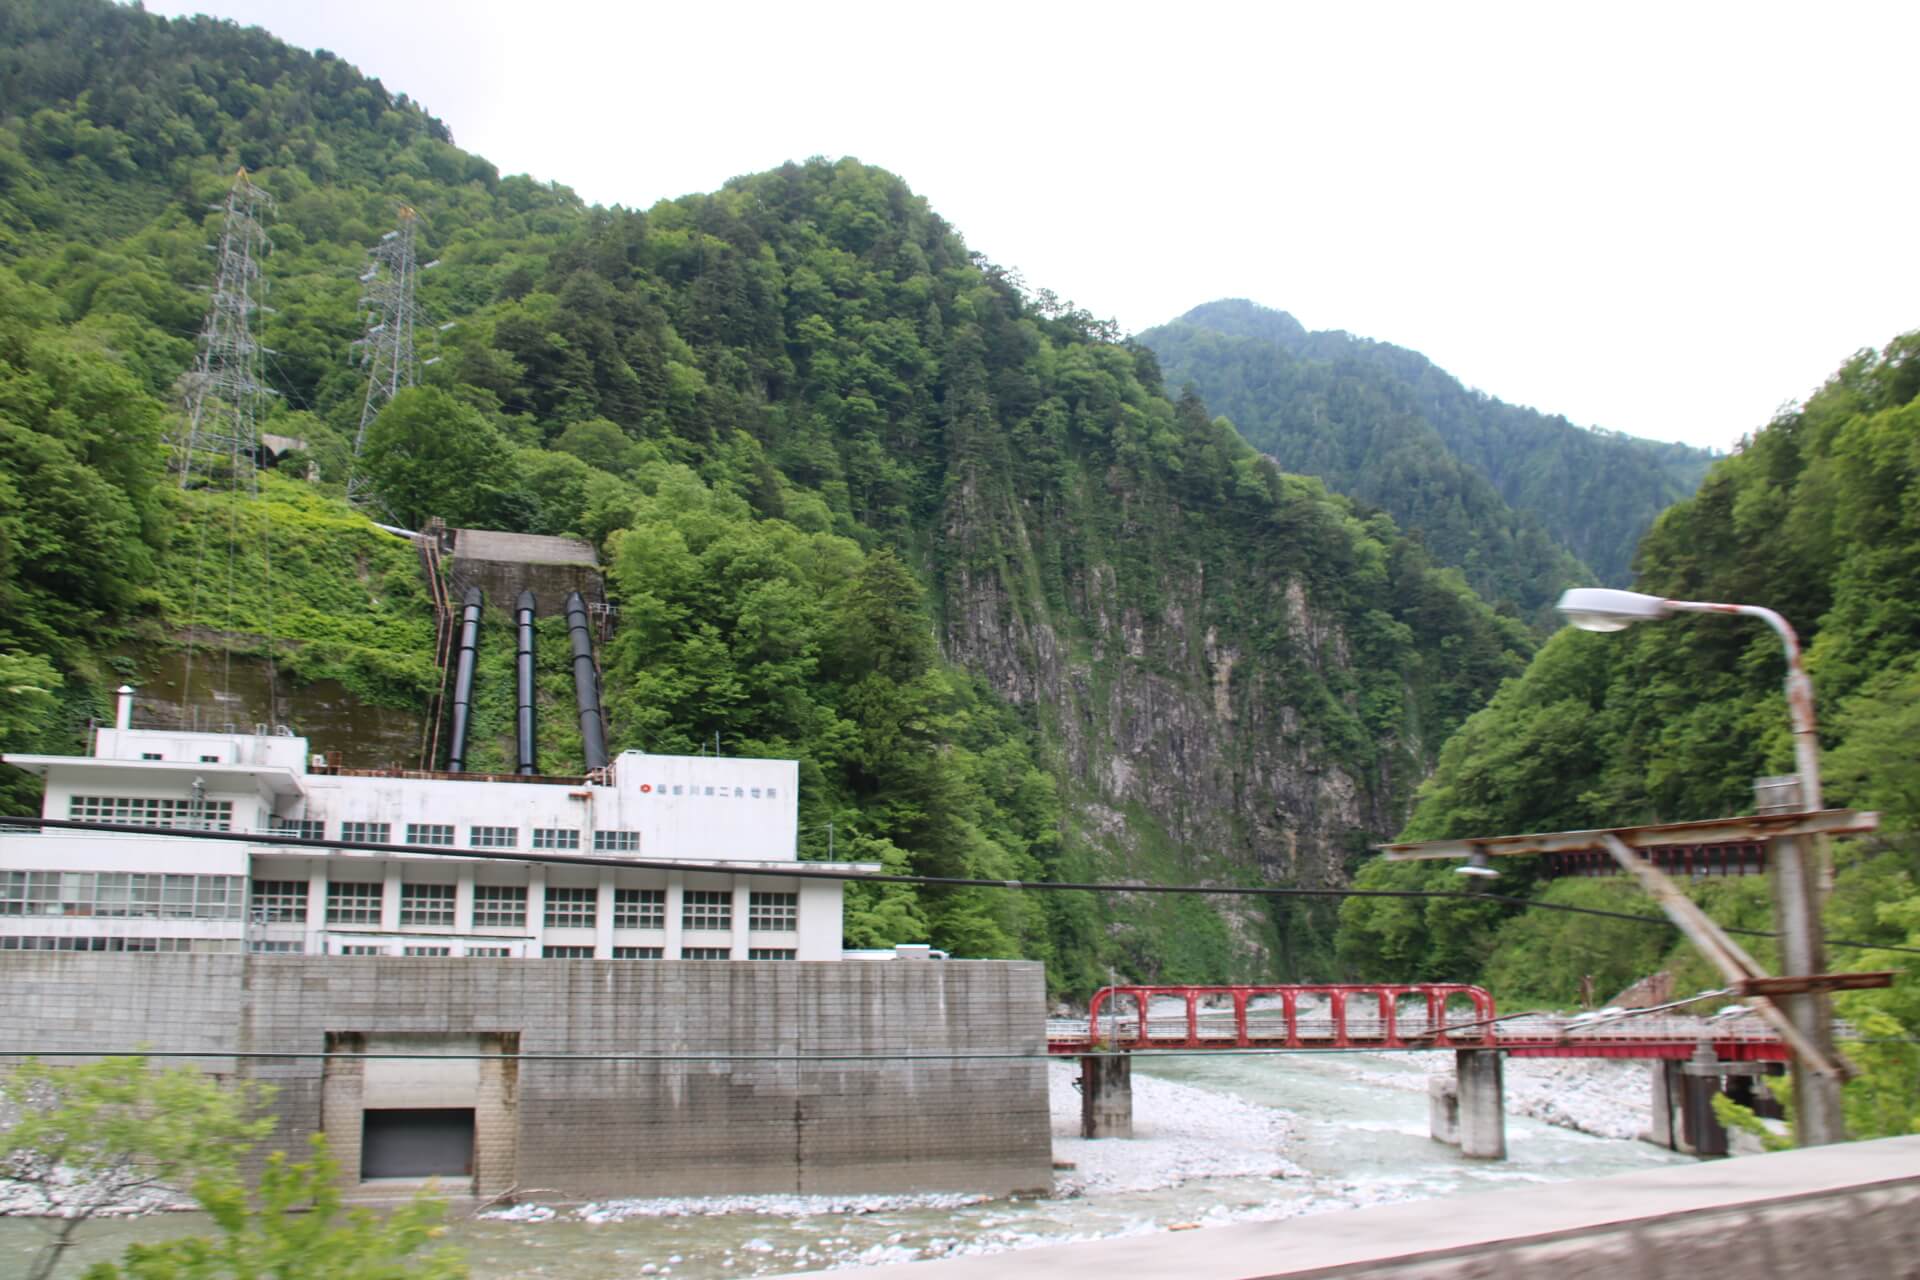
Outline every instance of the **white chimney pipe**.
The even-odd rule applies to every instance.
[[[132,686],[124,684],[117,689],[116,730],[127,730],[131,728],[134,695],[135,691]]]

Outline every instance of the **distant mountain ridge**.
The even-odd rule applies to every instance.
[[[1382,508],[1423,537],[1439,560],[1459,566],[1480,591],[1530,614],[1575,577],[1626,583],[1638,539],[1660,511],[1693,492],[1715,456],[1710,450],[1591,429],[1474,391],[1416,351],[1338,331],[1310,331],[1292,315],[1241,298],[1209,302],[1136,338],[1156,353],[1170,387],[1192,383],[1213,411],[1230,417],[1245,437],[1289,470],[1320,476],[1331,488]]]

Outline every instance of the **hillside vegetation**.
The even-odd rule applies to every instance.
[[[1243,879],[1338,885],[1369,842],[1393,832],[1446,735],[1524,664],[1533,644],[1392,523],[1266,461],[1197,398],[1169,396],[1153,355],[1082,312],[1024,293],[892,175],[850,160],[795,163],[643,211],[586,207],[567,189],[499,175],[418,106],[332,57],[210,19],[170,21],[93,0],[0,0],[0,560],[0,748],[71,749],[108,688],[195,627],[244,650],[277,635],[281,665],[399,707],[425,703],[427,615],[405,549],[341,503],[362,400],[357,276],[403,204],[418,212],[430,319],[459,322],[421,351],[439,359],[372,424],[363,461],[377,515],[586,537],[601,548],[619,621],[605,662],[615,747],[791,756],[802,761],[803,846],[900,868],[994,878]],[[1080,990],[1111,972],[1186,980],[1329,971],[1332,916],[1144,899],[858,890],[850,897],[849,942],[929,940],[959,954],[1043,956],[1057,987]],[[166,475],[164,447],[205,303],[218,203],[241,166],[273,198],[262,332],[276,398],[265,429],[306,440],[318,482],[271,476],[244,513]],[[205,595],[207,546],[273,570]],[[33,803],[17,776],[6,803]]]
[[[1565,586],[1625,582],[1636,543],[1660,511],[1693,491],[1714,455],[1705,450],[1590,429],[1470,390],[1415,351],[1334,331],[1310,332],[1291,316],[1240,299],[1208,303],[1138,337],[1157,354],[1173,388],[1191,383],[1213,409],[1228,416],[1249,441],[1289,470],[1319,476],[1334,490],[1385,511],[1422,538],[1438,562],[1459,567],[1483,594],[1539,621]]]

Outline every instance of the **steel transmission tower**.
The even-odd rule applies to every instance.
[[[354,460],[348,488],[349,500],[363,499],[365,480],[359,464],[368,426],[399,391],[416,383],[419,366],[415,358],[415,333],[422,316],[414,292],[419,273],[438,265],[437,261],[418,266],[415,254],[417,214],[410,206],[401,206],[398,228],[385,234],[380,243],[368,252],[374,262],[359,279],[365,289],[359,302],[369,326],[356,345],[359,362],[369,371],[363,409],[354,445]]]
[[[224,205],[209,206],[224,213],[220,242],[210,247],[220,256],[209,307],[199,338],[199,353],[194,366],[183,378],[186,404],[185,434],[175,438],[181,488],[186,488],[197,473],[206,483],[223,460],[236,489],[244,482],[257,492],[258,424],[260,401],[271,393],[260,378],[262,348],[253,335],[252,322],[266,288],[260,261],[270,246],[259,216],[272,206],[269,194],[252,184],[244,168],[238,172]]]

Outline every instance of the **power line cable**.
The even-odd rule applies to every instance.
[[[140,826],[36,817],[0,818],[0,833],[9,825],[61,830],[97,831],[172,838],[206,839],[320,851],[344,850],[531,864],[772,876],[784,878],[913,885],[942,888],[993,888],[1020,891],[1060,891],[1280,898],[1372,898],[1430,900],[1491,901],[1528,909],[1598,916],[1666,928],[1678,927],[1664,918],[1470,891],[1149,884],[1118,882],[1024,881],[845,870],[804,863],[701,862],[572,854],[439,847],[307,837],[268,832],[213,831],[194,828]],[[1920,954],[1920,947],[1828,938],[1827,946]],[[1764,938],[1779,937],[1772,931],[1722,925],[1727,933]]]

